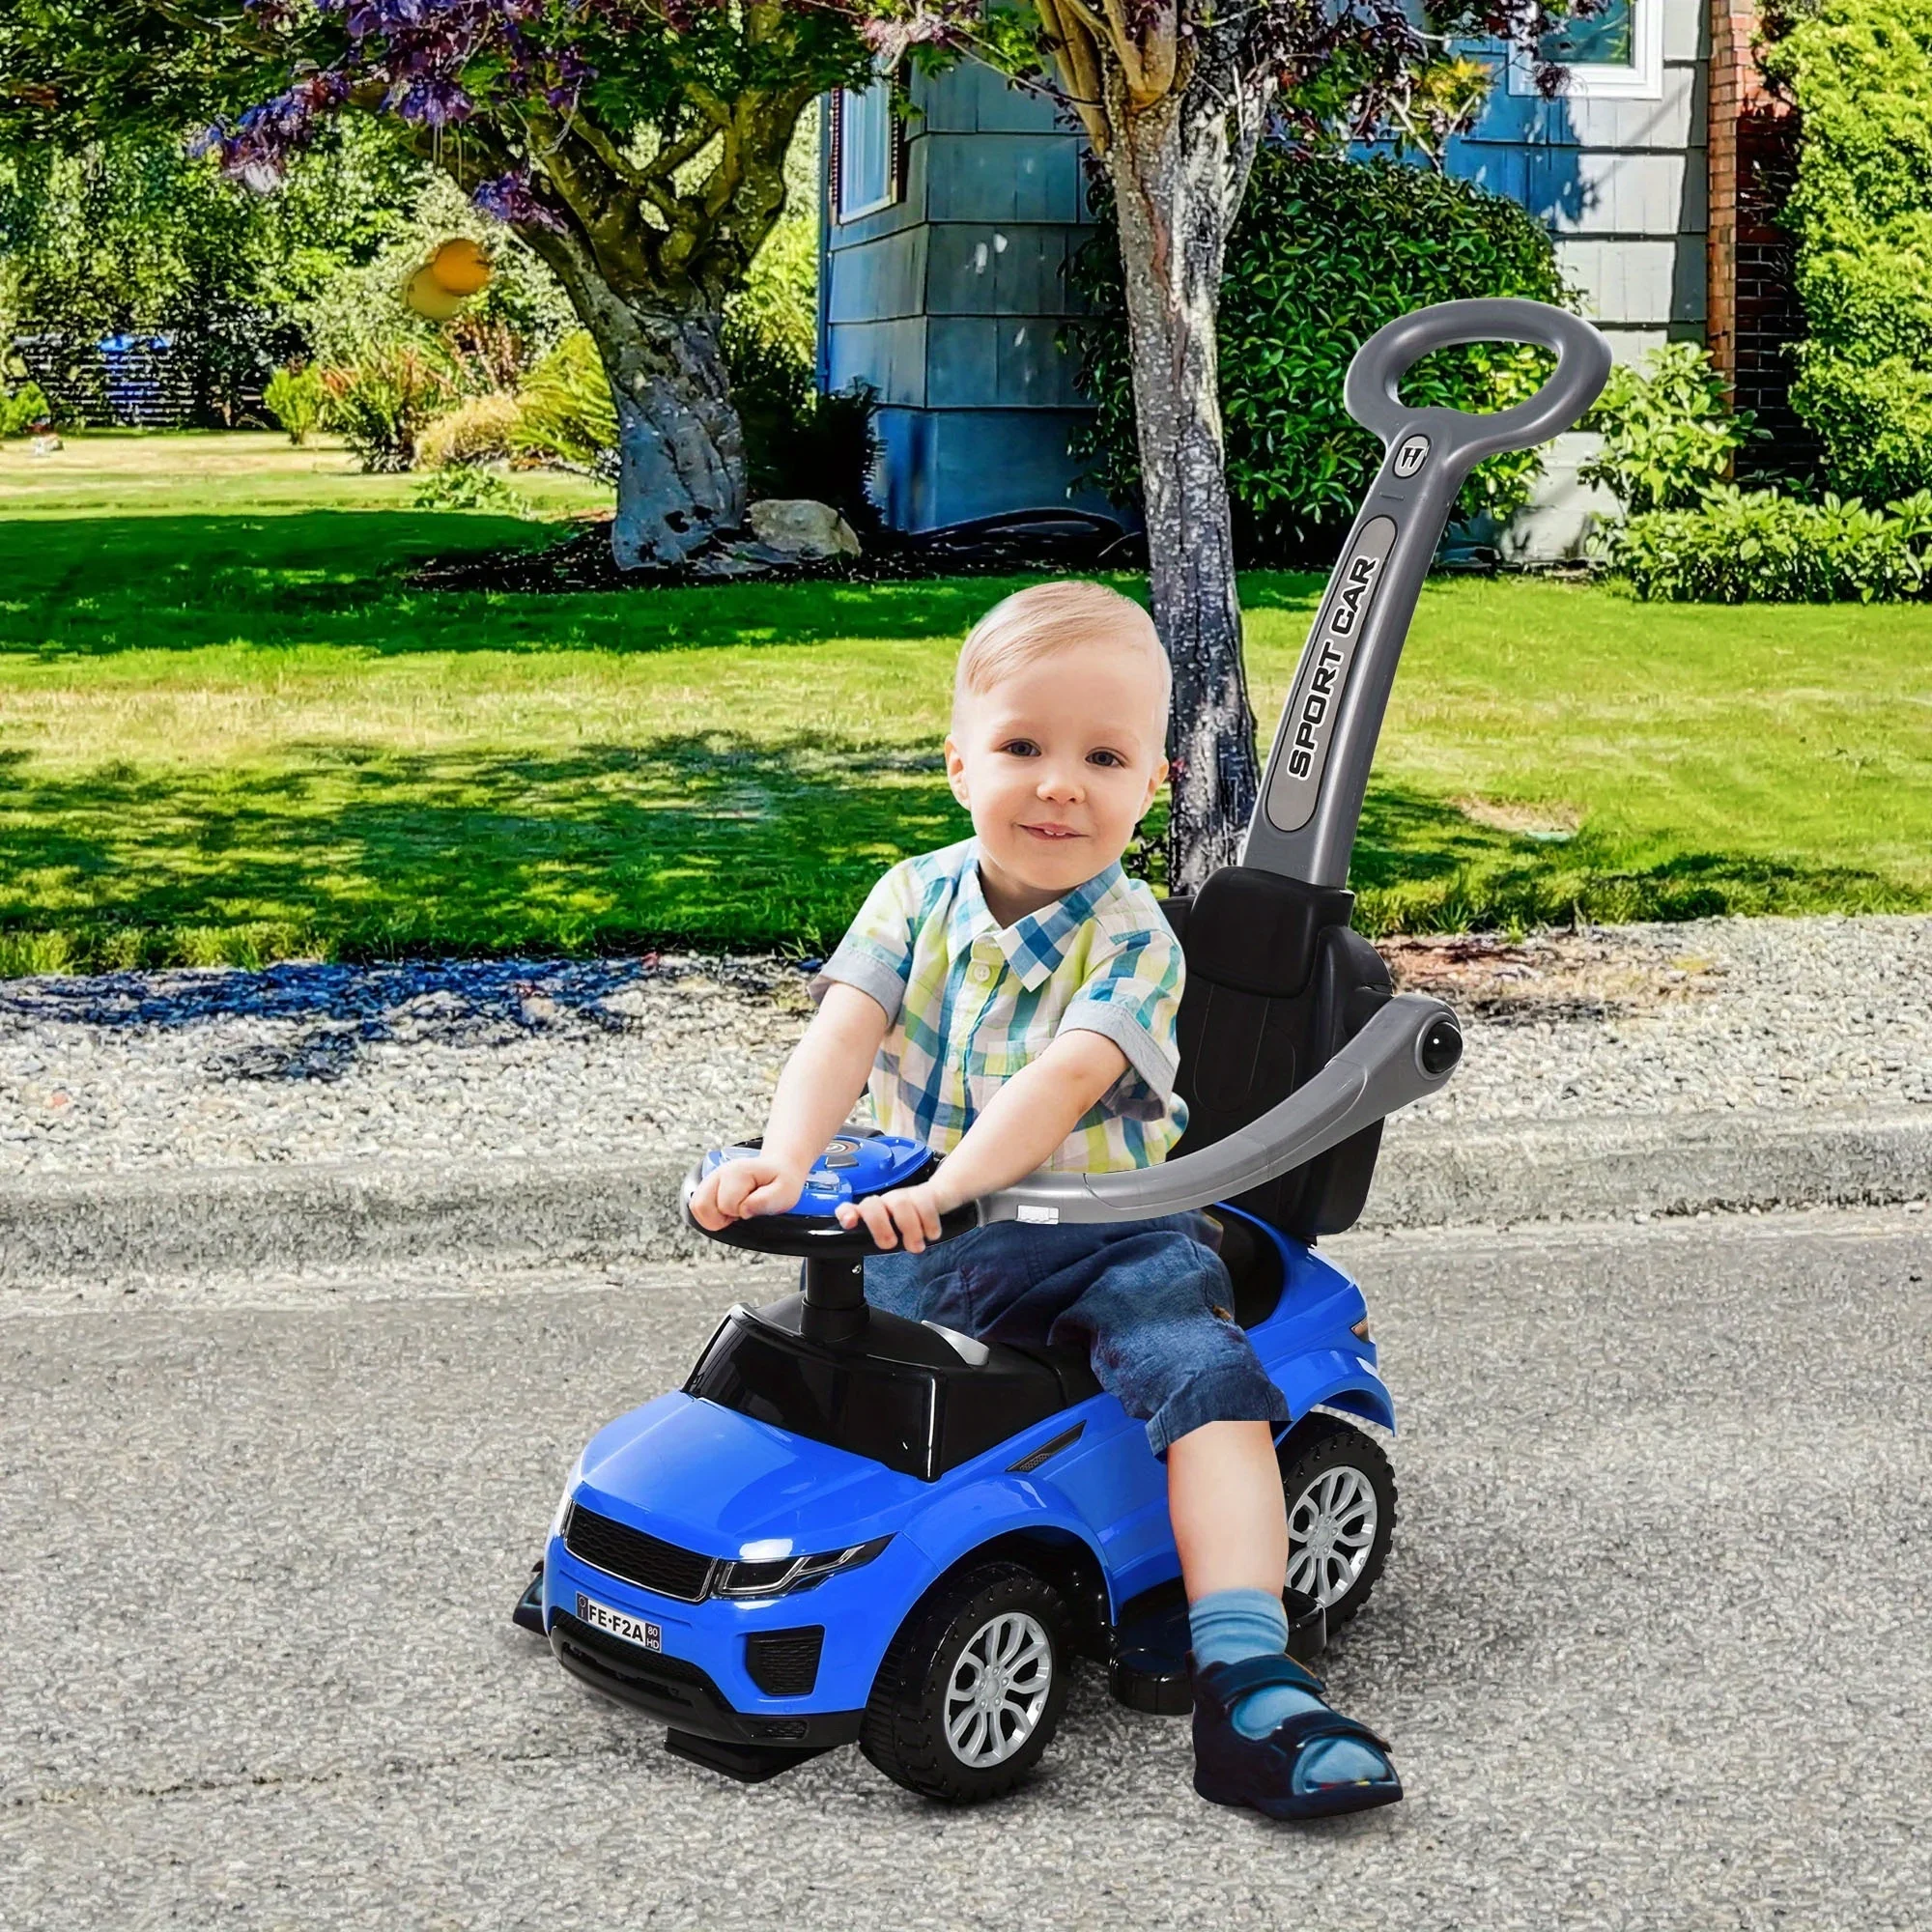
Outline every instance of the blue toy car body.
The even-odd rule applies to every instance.
[[[1103,1391],[1067,1404],[1048,1389],[1046,1412],[978,1450],[918,1421],[953,1387],[1000,1372],[1006,1351],[927,1325],[926,1363],[896,1362],[875,1335],[863,1358],[837,1363],[801,1338],[795,1296],[763,1311],[733,1307],[681,1390],[661,1396],[604,1427],[586,1446],[559,1502],[541,1571],[541,1620],[560,1663],[588,1684],[665,1721],[672,1749],[743,1778],[768,1776],[817,1751],[859,1740],[889,1647],[946,1577],[999,1560],[1036,1570],[1068,1607],[1066,1645],[1112,1662],[1117,1694],[1147,1709],[1185,1709],[1183,1637],[1177,1619],[1179,1564],[1166,1511],[1165,1475],[1139,1424]],[[1235,1209],[1219,1210],[1224,1227],[1242,1235],[1249,1293],[1273,1303],[1247,1332],[1297,1421],[1281,1434],[1292,1453],[1309,1434],[1355,1438],[1368,1469],[1328,1522],[1346,1538],[1326,1576],[1309,1567],[1300,1629],[1304,1648],[1318,1648],[1327,1614],[1350,1615],[1373,1586],[1392,1531],[1393,1498],[1378,1444],[1318,1406],[1394,1429],[1393,1404],[1378,1371],[1360,1288],[1334,1264]],[[772,1364],[803,1360],[860,1378],[841,1392],[849,1422],[821,1406],[812,1435],[769,1420]],[[1021,1377],[1078,1374],[1078,1365],[1028,1356]],[[868,1161],[923,1154],[902,1142],[866,1149]],[[887,1441],[895,1415],[914,1424]]]

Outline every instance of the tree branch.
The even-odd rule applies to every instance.
[[[1079,116],[1095,156],[1105,156],[1112,133],[1103,109],[1098,58],[1084,16],[1076,13],[1080,0],[1035,0],[1046,36],[1064,78],[1065,99]]]
[[[573,112],[561,126],[565,130],[587,146],[618,179],[634,189],[642,188],[644,177],[623,155],[615,143],[596,122],[580,111]]]

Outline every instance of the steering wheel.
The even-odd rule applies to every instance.
[[[687,1223],[714,1240],[742,1249],[831,1261],[854,1261],[902,1250],[881,1248],[864,1224],[847,1230],[835,1218],[838,1206],[927,1180],[940,1163],[926,1146],[909,1138],[853,1129],[835,1138],[813,1163],[798,1203],[788,1210],[732,1221],[721,1229],[702,1228],[690,1214],[691,1194],[720,1165],[759,1151],[762,1138],[751,1137],[706,1153],[685,1179],[680,1196]],[[955,1237],[980,1224],[979,1204],[973,1201],[943,1214],[938,1241]]]

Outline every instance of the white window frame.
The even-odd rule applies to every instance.
[[[836,224],[847,224],[895,205],[902,199],[900,134],[897,118],[892,111],[893,69],[879,68],[873,86],[861,92],[841,88],[834,91],[833,103],[836,119],[835,164],[832,183],[833,217]],[[879,197],[864,205],[846,206],[844,187],[851,144],[846,115],[848,103],[857,104],[877,96],[883,96],[884,139],[886,144],[883,191]]]
[[[1663,11],[1672,0],[1632,0],[1634,62],[1628,66],[1617,64],[1580,64],[1569,67],[1562,99],[1662,99],[1662,92]],[[1507,88],[1513,98],[1536,95],[1533,61],[1512,43],[1507,55]]]

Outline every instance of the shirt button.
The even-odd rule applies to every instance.
[[[983,981],[989,979],[991,968],[981,961],[973,965],[970,972],[970,978],[977,981]]]

